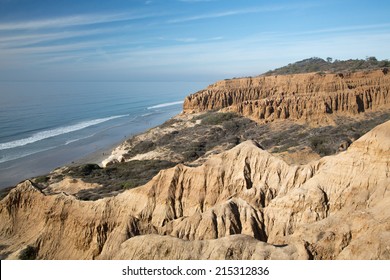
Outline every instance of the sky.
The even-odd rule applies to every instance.
[[[0,0],[0,80],[7,81],[35,80],[40,81],[104,81],[214,81],[220,79],[256,75],[296,61],[311,57],[342,59],[374,57],[381,59],[390,59],[390,1],[371,0],[367,1],[351,0],[291,1],[283,0],[267,1],[257,0],[112,0],[108,1],[72,0]]]

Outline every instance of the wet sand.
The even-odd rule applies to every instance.
[[[24,157],[20,159],[6,162],[0,164],[0,189],[16,185],[18,183],[29,178],[44,175],[57,168],[66,165],[73,165],[89,163],[95,163],[100,165],[103,160],[109,157],[111,151],[127,139],[148,129],[161,124],[173,116],[177,115],[181,110],[176,109],[160,115],[152,117],[148,120],[142,123],[119,126],[108,129],[89,138],[85,139],[47,151]]]

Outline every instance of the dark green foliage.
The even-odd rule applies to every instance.
[[[311,145],[313,148],[317,148],[318,146],[322,145],[324,141],[322,137],[315,136],[317,137],[312,137],[310,140]]]
[[[28,246],[20,252],[19,259],[22,260],[35,260],[37,256],[38,251],[37,248],[29,245],[30,246]]]
[[[185,161],[193,161],[204,155],[206,151],[206,142],[202,141],[203,142],[193,142],[189,144],[186,150],[186,151],[183,152],[183,156]]]
[[[390,60],[378,60],[374,57],[367,57],[365,60],[361,59],[352,59],[343,61],[335,59],[332,63],[332,58],[328,57],[326,60],[316,57],[311,58],[307,59],[293,63],[288,64],[288,65],[265,73],[266,76],[273,75],[281,75],[292,74],[305,73],[316,72],[323,73],[328,72],[332,73],[345,72],[352,72],[356,71],[377,69],[385,67],[390,67]]]
[[[229,112],[225,113],[214,113],[210,114],[202,115],[201,120],[202,118],[202,124],[205,125],[219,125],[225,122],[233,119],[238,117],[235,113]]]
[[[229,133],[234,135],[234,134],[240,130],[240,123],[237,122],[233,120],[229,120],[223,123],[223,128]]]
[[[207,152],[220,145],[225,145],[232,148],[240,142],[239,134],[242,134],[251,127],[256,127],[255,123],[234,113],[228,113],[208,112],[197,117],[196,120],[202,120],[200,125],[173,132],[158,139],[155,144],[159,147],[163,146],[182,156],[184,162],[191,162],[202,156]]]
[[[333,146],[331,141],[327,138],[322,135],[320,136],[316,136],[309,139],[310,140],[310,144],[313,150],[319,154],[319,155],[324,156],[332,154],[334,152],[331,146]]]
[[[129,151],[125,157],[126,158],[130,158],[138,154],[141,154],[146,153],[155,149],[155,143],[151,141],[142,141],[137,144]]]
[[[122,188],[125,189],[131,189],[137,187],[137,182],[133,181],[129,181],[122,183]]]
[[[169,150],[177,156],[168,161],[153,160],[131,161],[124,163],[116,163],[104,168],[91,164],[67,167],[61,174],[56,173],[46,176],[50,178],[47,184],[65,176],[80,178],[86,182],[102,184],[100,188],[81,190],[75,195],[82,200],[95,200],[115,195],[125,190],[137,187],[146,183],[161,170],[172,167],[181,162],[191,166],[196,165],[194,161],[210,152],[216,153],[229,149],[246,140],[254,140],[264,148],[275,153],[288,152],[296,152],[308,146],[322,156],[336,153],[341,143],[358,138],[379,124],[390,119],[390,113],[366,113],[367,119],[362,121],[344,117],[336,118],[336,126],[318,127],[311,127],[300,125],[288,120],[277,123],[258,124],[246,118],[230,113],[207,112],[201,115],[197,119],[208,120],[192,127],[175,130],[152,141],[140,143],[129,150],[128,158],[135,155],[134,148],[137,153],[144,153],[158,148]],[[208,123],[219,123],[217,125]]]
[[[80,191],[75,195],[82,200],[96,200],[105,197],[111,196],[123,191],[123,190],[137,187],[146,183],[156,175],[160,170],[170,168],[176,164],[168,161],[152,160],[144,160],[140,161],[132,161],[124,163],[116,163],[104,168],[93,166],[90,170],[88,174],[79,171],[85,171],[85,165],[70,167],[64,172],[64,175],[69,175],[73,177],[83,179],[84,182],[97,183],[102,185],[102,187],[93,189],[85,189]]]
[[[38,176],[40,177],[36,177],[34,181],[36,182],[34,183],[46,183],[49,179],[49,177],[47,176]]]
[[[78,167],[76,171],[76,174],[80,174],[81,176],[85,176],[90,175],[93,171],[98,170],[102,169],[101,168],[99,165],[95,164],[86,164]]]
[[[197,117],[195,120],[202,120],[201,124],[197,126],[170,132],[157,139],[153,142],[149,141],[143,141],[135,145],[124,157],[128,160],[138,154],[143,154],[151,151],[159,147],[164,147],[174,152],[182,155],[184,163],[185,162],[193,161],[202,156],[208,151],[218,145],[224,144],[234,146],[239,143],[236,134],[244,133],[245,130],[250,126],[254,127],[255,123],[245,118],[239,116],[233,113],[228,113],[208,112]]]

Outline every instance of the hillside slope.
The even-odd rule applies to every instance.
[[[66,178],[47,190],[41,190],[28,180],[18,185],[0,203],[0,253],[3,257],[16,258],[27,255],[42,259],[390,259],[390,214],[388,207],[390,200],[390,120],[374,129],[352,144],[348,150],[335,156],[326,157],[303,166],[291,166],[258,147],[254,141],[246,141],[226,152],[212,156],[203,164],[197,167],[191,167],[180,164],[172,168],[161,171],[144,186],[126,191],[116,196],[95,201],[80,201],[73,194],[77,188],[93,188],[97,186],[77,180]]]

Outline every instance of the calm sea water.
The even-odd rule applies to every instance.
[[[0,187],[8,186],[27,178],[48,172],[54,168],[70,162],[120,142],[125,138],[162,123],[182,110],[182,102],[187,95],[205,87],[208,83],[193,82],[44,82],[0,82]]]

